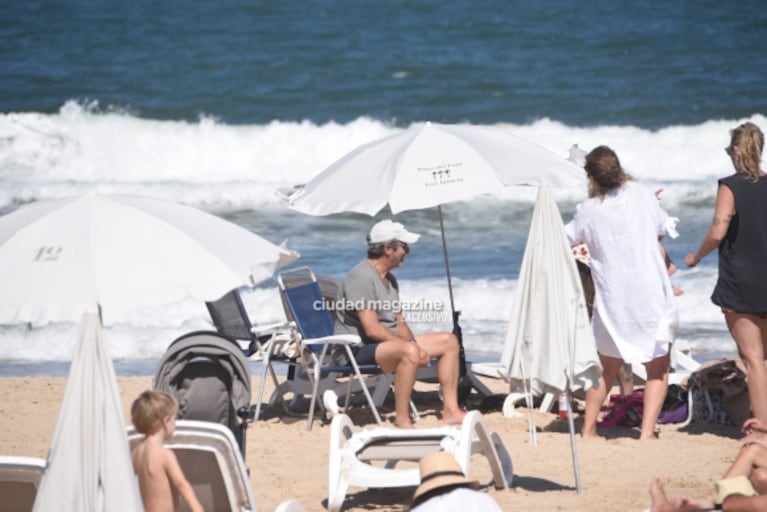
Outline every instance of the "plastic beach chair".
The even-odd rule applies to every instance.
[[[0,456],[0,501],[2,510],[17,511],[32,511],[39,486],[46,464],[45,460],[37,457],[15,456]]]
[[[210,512],[255,512],[256,504],[247,470],[236,440],[229,429],[216,423],[190,420],[177,420],[174,435],[165,442],[165,446],[174,451],[184,474],[192,486],[204,509]],[[142,439],[143,435],[137,432],[130,425],[126,431],[131,448]]]
[[[399,462],[416,462],[426,455],[442,449],[454,455],[465,475],[468,475],[472,454],[481,454],[488,461],[493,477],[495,489],[505,489],[511,485],[513,476],[512,460],[498,434],[487,430],[482,415],[477,411],[470,411],[465,417],[460,427],[443,427],[409,430],[379,427],[371,429],[357,430],[347,415],[340,414],[334,417],[331,424],[328,487],[328,511],[340,511],[349,486],[381,488],[416,486],[421,482],[418,465],[408,464],[397,468]]]

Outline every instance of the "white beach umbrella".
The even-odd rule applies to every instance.
[[[598,385],[602,370],[591,328],[579,274],[565,232],[560,212],[548,187],[540,186],[537,198],[513,302],[505,344],[501,360],[509,362],[509,378],[527,382],[533,395],[592,388]],[[577,489],[581,492],[572,414],[568,414]],[[530,414],[531,433],[536,432]]]
[[[534,143],[491,127],[467,125],[448,125],[428,122],[414,125],[401,133],[380,139],[358,147],[332,164],[309,182],[298,186],[288,194],[281,194],[292,209],[311,215],[325,215],[343,212],[357,212],[374,216],[388,204],[393,214],[409,210],[438,207],[451,306],[454,310],[452,287],[441,206],[446,203],[468,200],[482,194],[498,193],[506,186],[548,184],[558,188],[581,187],[586,183],[583,171],[572,162]]]
[[[452,202],[471,199],[479,195],[497,193],[506,186],[548,184],[555,187],[582,187],[585,183],[584,171],[570,161],[534,143],[495,128],[483,126],[423,123],[414,125],[403,132],[362,145],[338,160],[306,184],[299,187],[287,198],[291,208],[312,215],[324,215],[342,212],[357,212],[373,216],[388,204],[394,214],[409,210],[429,208]]]
[[[152,308],[186,299],[213,300],[235,287],[255,284],[271,277],[277,268],[296,259],[296,254],[226,220],[191,207],[159,200],[133,196],[87,194],[59,199],[40,201],[23,206],[0,219],[0,323],[78,321],[83,312],[97,305],[101,306],[107,321],[110,314],[137,309]]]
[[[277,268],[296,259],[298,255],[229,222],[191,207],[140,197],[89,194],[70,198],[42,201],[26,205],[0,219],[0,323],[75,321],[82,318],[80,334],[35,510],[82,511],[142,510],[128,450],[121,404],[112,365],[103,342],[101,317],[93,311],[127,311],[159,306],[186,299],[212,301],[237,286],[257,283],[271,276]]]
[[[298,186],[288,194],[280,194],[292,209],[312,215],[325,215],[343,212],[357,212],[373,216],[388,204],[394,214],[402,211],[438,207],[450,303],[453,315],[454,331],[462,342],[454,304],[449,262],[441,205],[451,202],[468,200],[482,194],[498,193],[505,187],[515,185],[539,185],[545,183],[557,188],[584,187],[585,175],[582,169],[567,159],[524,139],[491,127],[425,123],[414,125],[403,132],[360,146],[338,160],[306,184]],[[462,375],[465,373],[465,359],[461,350]]]

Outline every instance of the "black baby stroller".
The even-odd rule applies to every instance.
[[[154,388],[174,396],[179,402],[178,418],[219,423],[231,429],[244,457],[247,425],[254,419],[254,409],[251,403],[251,379],[249,363],[237,342],[216,332],[198,331],[183,335],[172,342],[161,359],[153,383]]]

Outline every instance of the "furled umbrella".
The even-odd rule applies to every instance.
[[[502,360],[509,360],[508,379],[527,383],[529,395],[539,396],[549,392],[557,394],[596,387],[603,370],[597,353],[580,279],[565,232],[560,212],[548,187],[540,186],[538,193],[511,311]],[[573,420],[568,404],[568,419],[577,491],[581,489]],[[535,428],[531,412],[530,419],[530,433],[534,436]]]
[[[35,510],[79,511],[141,510],[131,463],[113,367],[103,342],[100,310],[115,313],[164,305],[188,299],[211,301],[238,286],[255,284],[271,276],[276,269],[296,259],[298,255],[224,219],[187,206],[135,196],[86,194],[80,196],[34,202],[0,218],[0,323],[81,321],[80,334]]]

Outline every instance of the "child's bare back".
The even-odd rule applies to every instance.
[[[145,512],[172,512],[178,509],[179,500],[177,492],[171,478],[174,466],[178,467],[178,463],[173,452],[152,438],[144,438],[134,449],[132,454],[134,470],[138,478]]]
[[[171,436],[175,429],[175,416],[177,405],[174,399],[168,395],[154,391],[145,391],[133,404],[131,414],[135,429],[146,436],[132,449],[132,459],[134,470],[137,475],[145,512],[175,512],[178,508],[180,494],[193,512],[203,512],[203,508],[196,496],[193,488],[186,478],[173,451],[164,446],[165,440]]]

